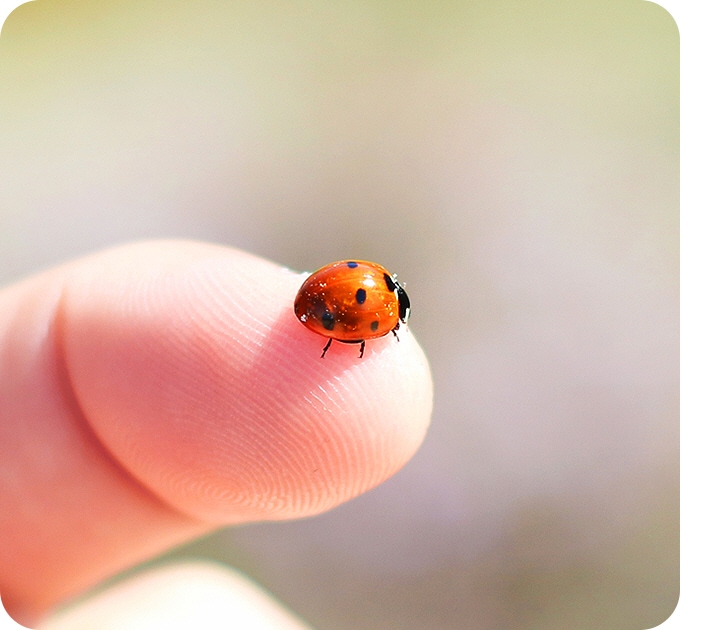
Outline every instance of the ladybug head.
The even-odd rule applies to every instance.
[[[403,287],[398,284],[396,284],[397,293],[399,302],[399,318],[401,322],[406,323],[410,315],[410,301],[408,296],[406,292]]]

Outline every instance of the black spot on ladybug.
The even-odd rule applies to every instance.
[[[371,322],[370,327],[373,332],[377,330],[379,326],[379,321],[377,320],[373,320],[375,321]]]
[[[396,290],[397,286],[393,279],[387,274],[384,274],[383,276],[387,287],[389,291],[393,292]]]
[[[361,288],[359,288],[356,292],[356,293],[355,297],[358,304],[363,304],[366,300],[367,294],[365,289]]]
[[[321,320],[323,328],[330,331],[334,329],[335,323],[335,318],[333,314],[327,311],[326,311],[321,315]]]
[[[353,269],[357,267],[358,265],[358,263],[354,261],[348,261],[347,263],[347,267]]]

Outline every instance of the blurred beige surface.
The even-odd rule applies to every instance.
[[[427,351],[436,378],[436,412],[426,443],[409,466],[383,486],[330,513],[304,522],[232,528],[177,553],[218,558],[247,572],[318,629],[639,629],[659,624],[675,606],[678,585],[678,34],[671,16],[650,2],[289,2],[158,2],[33,2],[18,9],[5,24],[0,39],[0,283],[123,240],[151,237],[183,237],[223,242],[307,271],[348,256],[376,260],[398,274],[413,300],[411,327]]]
[[[275,600],[251,581],[230,570],[215,563],[199,562],[186,562],[155,567],[105,590],[90,600],[62,611],[42,624],[38,630],[222,630],[230,628],[253,630],[312,630],[290,612],[280,608]]]

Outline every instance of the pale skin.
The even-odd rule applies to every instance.
[[[364,358],[358,360],[356,347],[336,343],[324,359],[319,357],[326,340],[301,326],[291,308],[303,276],[270,262],[233,249],[190,242],[150,242],[119,247],[55,268],[0,290],[0,506],[0,594],[7,611],[25,625],[37,623],[56,607],[118,572],[223,526],[256,521],[294,519],[322,513],[381,483],[405,464],[423,441],[432,408],[432,383],[426,358],[407,328],[400,331],[400,344],[391,335],[368,342]]]

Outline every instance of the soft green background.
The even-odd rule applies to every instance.
[[[38,0],[18,8],[5,23],[0,40],[0,282],[5,283],[62,260],[129,239],[178,236],[228,243],[307,271],[344,256],[375,259],[401,276],[413,302],[412,328],[430,357],[436,381],[436,411],[426,444],[407,467],[383,486],[326,515],[296,523],[255,525],[227,530],[178,553],[211,556],[242,568],[319,629],[637,630],[658,624],[671,613],[678,594],[678,34],[673,20],[661,7],[641,0],[423,2],[122,0],[69,2]]]

